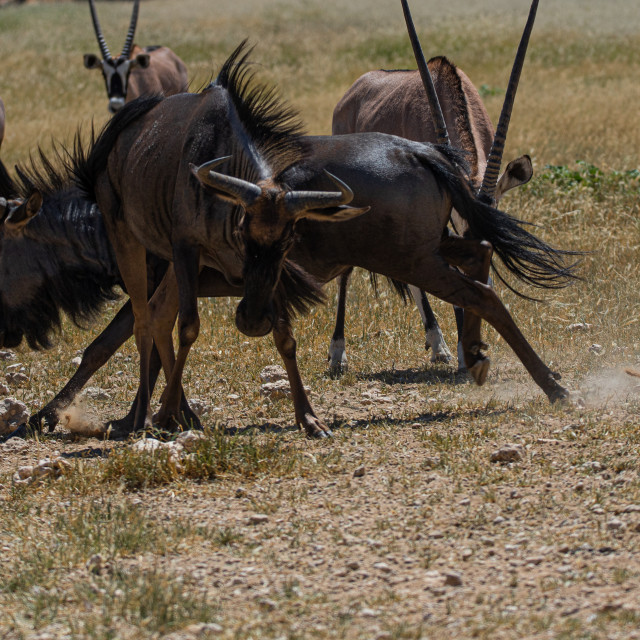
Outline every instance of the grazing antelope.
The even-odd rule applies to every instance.
[[[139,0],[135,0],[129,28],[121,54],[115,58],[111,56],[98,20],[94,0],[89,0],[93,24],[102,57],[92,54],[84,54],[84,66],[88,69],[101,69],[105,81],[109,102],[108,108],[111,113],[115,113],[128,102],[140,96],[160,93],[171,95],[186,91],[188,83],[186,67],[182,61],[170,48],[163,46],[147,47],[143,49],[133,42],[138,16]]]
[[[444,56],[430,59],[428,67],[435,93],[434,97],[426,87],[420,71],[380,70],[367,72],[355,81],[338,103],[333,114],[332,131],[334,135],[372,131],[398,135],[412,140],[452,145],[467,152],[472,184],[479,187],[482,182],[495,132],[479,93],[467,75]],[[424,293],[410,285],[409,291],[416,303],[424,325],[426,335],[425,348],[431,351],[431,362],[449,362],[451,356],[437,321]],[[350,272],[340,277],[336,325],[329,349],[330,370],[339,372],[347,367],[344,333],[346,294]],[[509,164],[498,182],[493,195],[493,204],[497,203],[505,192],[529,181],[532,175],[531,161],[528,156],[522,156]],[[407,26],[418,64],[424,68],[425,64],[418,39],[406,0],[402,0]],[[438,101],[449,138],[443,135],[442,125],[437,126],[432,116],[436,108],[429,106],[434,99]],[[454,213],[454,225],[458,233],[465,232],[464,222]],[[458,346],[458,370],[465,370],[459,341]],[[456,318],[460,335],[462,320],[461,310],[456,309]]]

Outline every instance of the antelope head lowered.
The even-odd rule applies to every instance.
[[[276,287],[280,279],[285,259],[294,242],[296,222],[302,219],[336,222],[351,219],[368,211],[370,207],[356,208],[347,206],[354,196],[352,190],[338,178],[325,171],[327,175],[336,186],[339,191],[295,191],[287,190],[270,176],[255,183],[226,175],[213,170],[229,158],[225,157],[206,163],[199,167],[192,166],[192,170],[199,180],[210,188],[221,198],[235,205],[241,206],[244,212],[238,226],[244,245],[245,257],[243,276],[245,295],[237,307],[236,324],[239,330],[250,336],[262,336],[270,332],[276,321],[273,299]]]
[[[84,64],[87,69],[101,69],[105,81],[109,102],[108,108],[111,113],[118,111],[128,102],[143,94],[162,93],[169,95],[185,91],[187,87],[187,75],[185,65],[175,53],[166,47],[150,47],[143,49],[133,43],[138,18],[139,0],[135,0],[128,32],[121,54],[115,57],[111,55],[98,20],[94,0],[89,0],[93,25],[100,49],[101,55],[84,54]]]

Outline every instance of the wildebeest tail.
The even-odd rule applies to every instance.
[[[447,158],[448,162],[440,162],[424,159],[451,196],[453,206],[469,225],[469,236],[490,242],[494,251],[508,270],[520,280],[533,286],[547,289],[562,288],[579,278],[576,274],[577,261],[574,259],[582,253],[554,248],[524,228],[532,225],[506,213],[482,201],[476,197],[467,178],[459,168],[460,154],[448,147],[437,147]],[[504,281],[492,262],[494,269],[500,279]]]
[[[76,135],[74,150],[69,163],[69,170],[72,174],[75,182],[85,197],[91,201],[96,203],[95,186],[97,176],[106,169],[109,155],[119,135],[131,124],[144,115],[164,99],[162,95],[153,95],[141,97],[128,103],[112,117],[96,137],[92,131],[91,139],[88,149],[81,139],[80,134]]]

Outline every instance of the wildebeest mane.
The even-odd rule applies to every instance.
[[[306,314],[314,306],[325,302],[325,296],[318,282],[297,264],[288,259],[285,260],[274,298],[274,302],[278,316],[288,322],[298,314]]]
[[[272,176],[277,179],[279,173],[295,162],[303,159],[303,153],[299,138],[305,133],[297,112],[289,106],[284,104],[274,88],[256,82],[248,60],[253,48],[249,48],[245,39],[231,54],[224,63],[213,85],[223,88],[227,91],[239,123],[232,122],[236,134],[246,137],[245,147],[255,149],[269,166]],[[238,176],[244,179],[254,178],[247,174]],[[237,123],[245,131],[238,131]]]
[[[56,145],[50,159],[39,147],[36,156],[31,156],[28,163],[16,166],[17,180],[14,184],[15,197],[26,199],[37,190],[43,195],[42,208],[26,229],[25,236],[31,242],[21,250],[29,253],[30,265],[42,276],[37,288],[27,302],[11,305],[12,296],[10,290],[5,291],[2,318],[6,334],[18,340],[23,335],[32,349],[51,347],[51,335],[60,329],[63,312],[77,326],[84,328],[86,324],[97,317],[105,302],[117,299],[120,295],[114,290],[120,281],[112,250],[96,205],[88,201],[72,181],[73,154]]]

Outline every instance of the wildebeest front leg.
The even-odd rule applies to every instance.
[[[171,428],[176,422],[181,424],[186,421],[180,417],[180,405],[183,394],[182,385],[182,375],[191,346],[198,336],[200,324],[197,305],[199,266],[199,249],[190,245],[183,245],[175,243],[174,248],[174,265],[175,279],[171,273],[171,268],[167,273],[160,288],[166,298],[160,302],[160,307],[164,306],[169,310],[174,308],[176,298],[178,302],[179,314],[178,352],[172,367],[163,396],[162,406],[157,418],[159,426]],[[161,351],[164,367],[166,352]],[[155,302],[152,298],[152,303],[155,308]],[[193,426],[185,423],[184,426]]]
[[[288,376],[294,405],[296,425],[304,428],[308,437],[324,437],[332,435],[330,430],[318,419],[307,397],[297,364],[296,353],[296,342],[290,324],[279,319],[274,325],[273,336],[276,347],[283,360]]]
[[[521,332],[493,289],[487,285],[472,279],[442,262],[430,261],[423,269],[422,281],[415,283],[445,301],[461,307],[467,312],[472,312],[493,326],[514,351],[534,380],[552,402],[559,399],[567,397],[568,393],[557,381],[559,375],[551,371],[539,357]]]
[[[459,268],[472,279],[484,284],[488,284],[491,262],[492,248],[489,242],[451,235],[443,239],[440,249],[442,255],[446,262]],[[478,385],[485,384],[490,365],[490,359],[481,351],[488,348],[481,338],[481,318],[473,312],[463,314],[462,333],[460,341],[466,367]]]
[[[345,348],[344,328],[345,324],[346,298],[349,280],[353,267],[339,276],[339,286],[335,328],[329,349],[329,356],[328,356],[330,372],[334,375],[338,375],[345,372],[348,367],[348,363]]]

